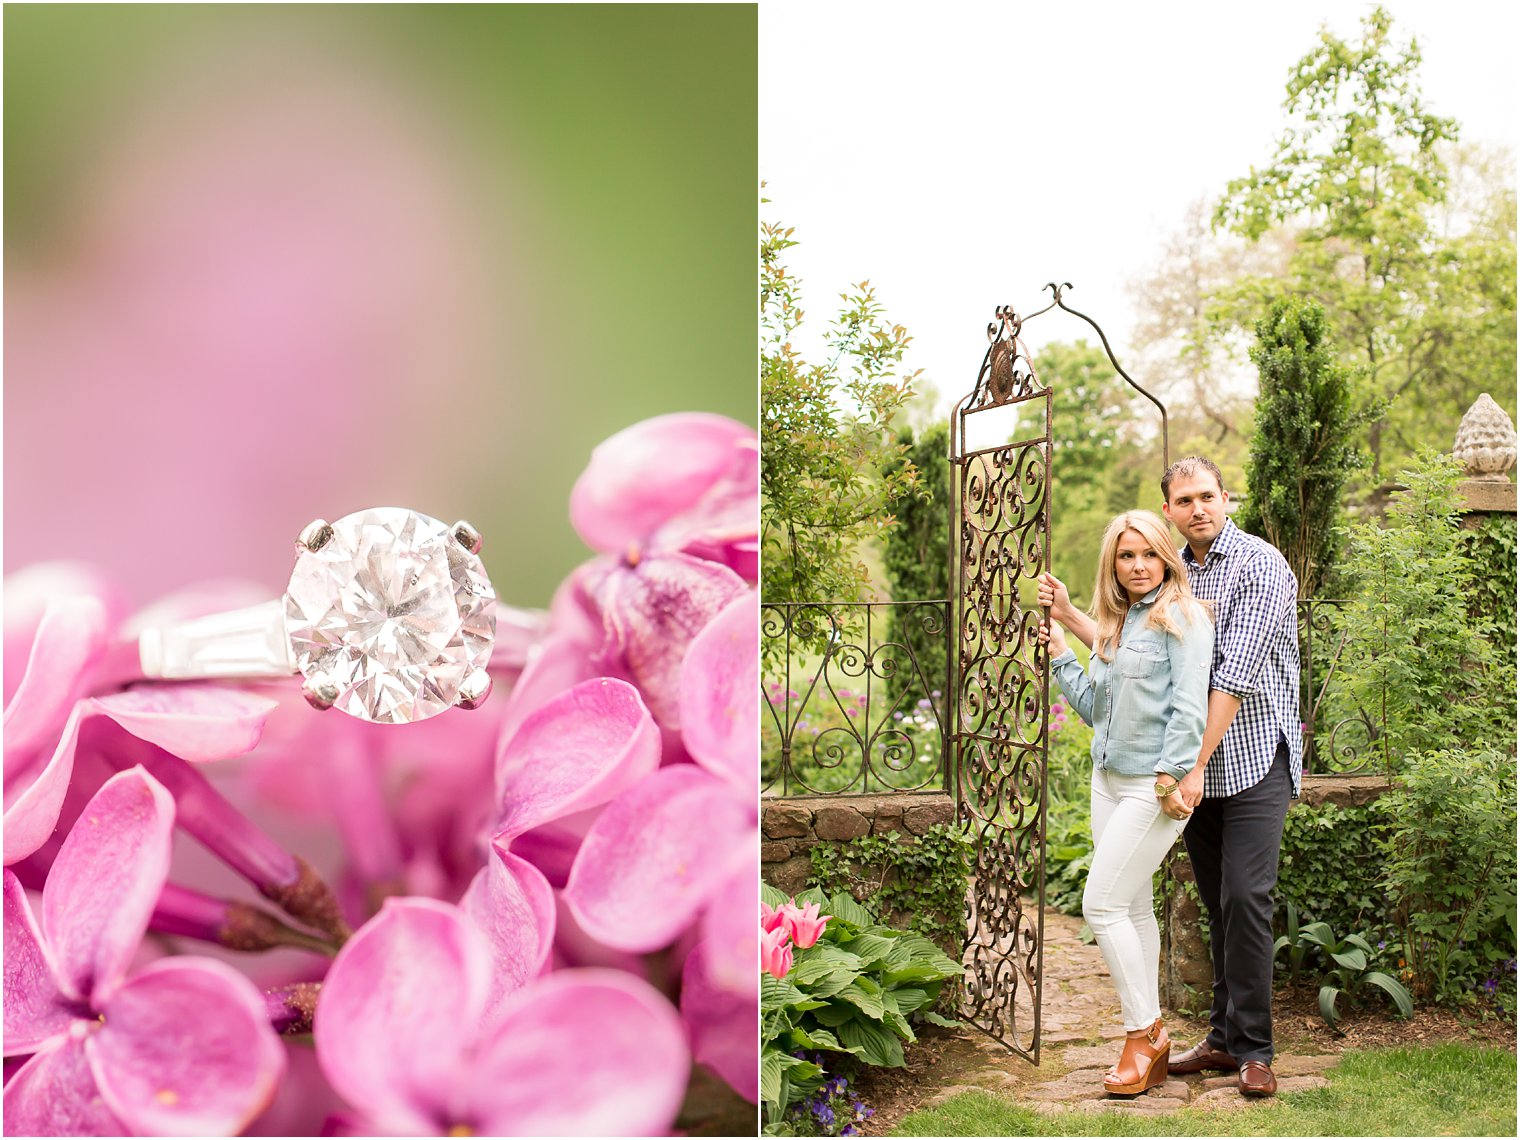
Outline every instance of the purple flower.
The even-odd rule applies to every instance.
[[[932,703],[930,699],[926,698],[921,698],[917,703],[917,707],[921,709],[928,710],[932,709]]]
[[[89,1133],[239,1133],[269,1101],[285,1068],[285,1053],[268,1021],[264,999],[245,977],[222,962],[190,957],[164,959],[127,974],[167,875],[175,802],[161,785],[138,767],[109,778],[87,805],[56,857],[42,894],[42,929],[36,923],[19,880],[8,868],[4,874],[6,984],[5,1055],[33,1054],[4,1088],[6,1129],[17,1134]]]

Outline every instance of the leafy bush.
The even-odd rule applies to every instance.
[[[1382,880],[1381,843],[1387,831],[1386,813],[1377,805],[1342,807],[1332,804],[1313,806],[1299,802],[1288,811],[1281,844],[1277,885],[1278,930],[1284,930],[1289,908],[1307,920],[1325,922],[1335,929],[1365,931],[1379,938],[1392,937],[1396,922]]]
[[[814,870],[809,882],[831,895],[847,890],[874,919],[895,926],[906,920],[909,929],[939,942],[958,943],[964,929],[965,896],[971,871],[972,843],[958,826],[942,824],[929,827],[922,836],[905,839],[895,832],[864,836],[842,843],[819,843],[809,851]]]
[[[1354,526],[1344,566],[1355,592],[1336,620],[1346,639],[1341,659],[1345,683],[1331,693],[1340,703],[1335,720],[1361,707],[1382,724],[1377,746],[1390,773],[1419,754],[1462,742],[1506,742],[1513,752],[1515,718],[1513,632],[1496,647],[1492,623],[1469,614],[1468,601],[1475,574],[1458,537],[1456,484],[1460,472],[1450,456],[1431,453],[1399,477],[1408,487],[1392,501],[1385,529],[1368,522]]]
[[[902,1067],[902,1043],[916,1041],[909,1017],[945,1025],[957,1024],[931,1012],[944,981],[961,974],[963,969],[922,936],[877,924],[846,892],[827,897],[821,891],[811,890],[797,897],[798,904],[819,903],[832,917],[819,941],[810,947],[795,949],[792,967],[782,979],[762,975],[761,998],[762,1029],[761,1094],[767,1134],[788,1130],[787,1111],[793,1103],[815,1095],[827,1084],[823,1063],[798,1054],[808,1051],[851,1055],[867,1065]],[[762,883],[762,898],[768,905],[779,906],[787,896]]]
[[[1416,755],[1397,787],[1378,802],[1389,823],[1381,845],[1384,875],[1403,934],[1403,949],[1420,991],[1444,1002],[1465,1000],[1507,959],[1512,973],[1516,944],[1515,756],[1498,750],[1448,749]]]

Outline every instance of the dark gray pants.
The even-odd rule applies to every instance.
[[[1210,920],[1210,947],[1214,976],[1209,1043],[1243,1063],[1252,1059],[1270,1063],[1273,1056],[1271,1009],[1273,965],[1272,892],[1276,884],[1281,837],[1292,790],[1287,745],[1280,743],[1270,771],[1256,785],[1232,796],[1202,800],[1183,833],[1196,881]]]

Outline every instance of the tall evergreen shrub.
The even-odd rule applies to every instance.
[[[1247,471],[1247,498],[1236,518],[1238,525],[1272,543],[1282,552],[1298,579],[1301,598],[1317,596],[1327,579],[1338,555],[1337,528],[1342,519],[1341,494],[1347,478],[1363,466],[1365,457],[1355,441],[1357,431],[1370,417],[1370,410],[1357,408],[1352,394],[1352,372],[1337,361],[1322,307],[1313,300],[1293,296],[1278,298],[1255,327],[1257,340],[1249,352],[1260,373],[1260,392],[1256,406],[1256,424]]]

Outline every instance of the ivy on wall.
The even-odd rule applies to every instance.
[[[897,832],[864,836],[843,843],[819,843],[809,851],[814,873],[808,881],[830,894],[847,889],[879,922],[912,930],[940,944],[958,945],[964,929],[964,909],[972,855],[972,843],[955,825],[941,824],[929,827],[921,837],[904,839]]]

